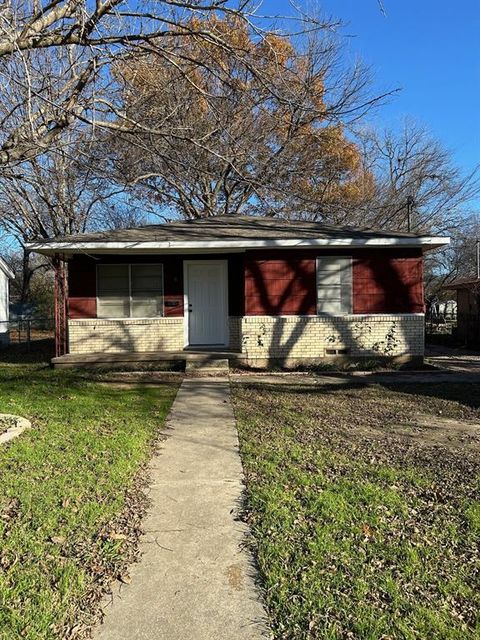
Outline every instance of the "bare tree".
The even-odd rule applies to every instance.
[[[399,133],[388,131],[363,133],[364,162],[365,168],[374,178],[374,188],[366,198],[359,212],[362,219],[373,226],[416,231],[424,229],[452,232],[471,211],[471,203],[480,192],[480,166],[467,173],[462,172],[455,163],[450,152],[424,128],[407,121]]]
[[[464,174],[455,163],[450,152],[424,128],[407,120],[399,133],[389,131],[364,133],[362,137],[366,170],[374,177],[372,192],[356,212],[350,212],[348,220],[375,227],[417,232],[431,232],[450,235],[452,239],[451,245],[439,251],[428,253],[425,260],[425,292],[427,309],[437,300],[446,298],[448,294],[442,289],[445,284],[455,278],[472,272],[472,260],[474,253],[474,245],[469,239],[478,225],[473,214],[475,199],[480,192],[480,175],[478,167]]]
[[[8,174],[0,183],[0,223],[5,230],[26,241],[36,238],[48,238],[53,236],[80,233],[98,225],[101,220],[102,210],[111,196],[120,193],[119,189],[114,190],[107,180],[102,176],[101,169],[93,166],[88,157],[89,142],[72,130],[62,135],[62,145],[47,153],[33,158]]]
[[[12,55],[19,51],[75,45],[91,48],[109,45],[124,45],[169,35],[177,30],[182,35],[187,35],[181,25],[189,17],[216,12],[237,16],[249,15],[248,9],[249,3],[244,1],[236,5],[225,0],[156,0],[138,3],[134,6],[124,0],[97,0],[93,3],[83,0],[6,0],[0,10],[0,57]]]
[[[443,287],[457,278],[475,278],[477,273],[476,256],[476,241],[480,236],[480,218],[478,214],[472,214],[460,219],[452,233],[451,244],[442,250],[427,254],[425,262],[425,294],[428,311],[438,300],[446,300],[452,297],[452,292]]]
[[[458,278],[475,278],[477,273],[477,252],[476,245],[477,239],[480,239],[480,214],[474,214],[464,218],[459,224],[453,235],[451,245],[441,252],[436,252],[434,270],[437,274],[441,274],[441,285]]]
[[[137,3],[134,8],[125,0],[108,0],[93,2],[81,0],[9,0],[0,7],[0,223],[4,231],[15,236],[21,244],[34,237],[80,232],[94,225],[111,226],[130,224],[142,218],[142,213],[123,197],[117,200],[116,209],[105,205],[112,192],[102,174],[103,155],[101,150],[93,159],[89,151],[102,127],[110,131],[118,131],[117,90],[122,87],[112,69],[120,68],[122,60],[150,46],[171,61],[182,60],[182,50],[190,40],[210,51],[207,60],[196,60],[196,66],[204,70],[216,52],[230,51],[231,55],[241,58],[244,54],[241,42],[228,42],[215,22],[206,22],[207,15],[228,15],[245,24],[259,42],[266,37],[265,20],[254,16],[247,3],[241,0],[236,4],[222,0],[155,0]],[[167,122],[157,123],[164,137],[174,138],[180,133]],[[136,122],[123,118],[122,131],[135,128]],[[25,281],[28,286],[29,256],[25,254]],[[304,28],[304,17],[299,15],[299,31]],[[262,69],[252,69],[252,73],[263,74]],[[201,147],[205,140],[192,140]],[[224,83],[233,79],[224,74]]]
[[[109,203],[111,197],[120,194],[121,189],[115,187],[102,175],[101,167],[92,165],[89,155],[90,139],[87,133],[72,129],[64,132],[53,150],[32,158],[13,168],[0,181],[0,230],[15,238],[23,253],[21,282],[23,286],[19,302],[25,302],[28,297],[31,279],[36,270],[48,268],[47,261],[32,263],[30,254],[25,248],[25,244],[35,238],[48,238],[53,236],[80,233],[109,223],[111,217]]]
[[[2,254],[15,275],[10,284],[10,303],[16,306],[15,314],[26,316],[33,314],[45,318],[51,318],[53,314],[53,275],[50,262],[45,256],[35,255],[29,255],[21,248],[16,247]]]

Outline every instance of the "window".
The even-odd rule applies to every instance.
[[[317,257],[317,313],[331,315],[350,314],[352,309],[352,278],[351,257],[325,256]]]
[[[163,316],[163,266],[159,264],[119,264],[115,265],[97,265],[97,314],[98,318],[153,317]]]

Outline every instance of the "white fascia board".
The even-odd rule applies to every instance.
[[[370,247],[424,247],[432,249],[450,244],[450,238],[446,237],[425,236],[416,238],[388,237],[363,239],[353,238],[335,238],[268,240],[244,240],[184,241],[158,241],[124,242],[80,242],[74,243],[62,242],[40,243],[28,243],[27,248],[32,251],[46,254],[65,253],[80,253],[97,252],[101,253],[138,252],[161,252],[229,250],[235,251],[262,248],[274,249],[279,248],[308,248],[317,247],[321,248]]]
[[[8,266],[5,261],[1,258],[0,259],[0,270],[2,270],[9,279],[14,279],[15,277],[14,273],[12,271]]]

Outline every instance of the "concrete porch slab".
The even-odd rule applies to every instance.
[[[54,368],[92,368],[96,367],[115,368],[136,365],[151,365],[177,362],[181,363],[194,362],[199,364],[204,363],[211,363],[222,360],[235,361],[241,357],[240,352],[215,350],[185,350],[178,351],[131,352],[116,353],[100,352],[81,354],[68,354],[51,359],[51,363]]]

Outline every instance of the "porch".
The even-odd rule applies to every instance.
[[[205,368],[211,367],[216,368],[221,360],[230,363],[237,363],[243,355],[237,351],[214,349],[203,350],[193,349],[186,349],[178,351],[126,352],[114,353],[99,352],[95,353],[73,353],[53,358],[50,362],[54,368],[113,368],[124,369],[156,367],[175,368],[182,370],[189,365]]]

